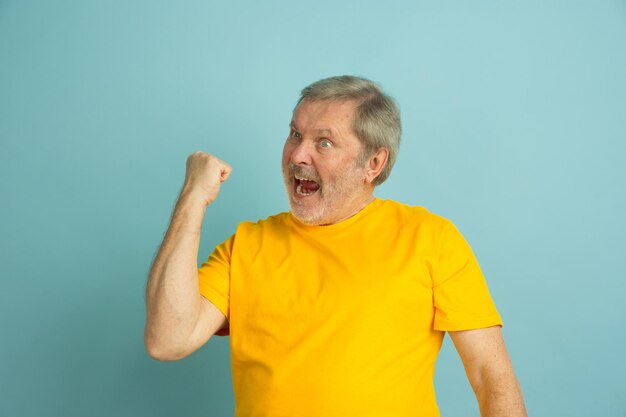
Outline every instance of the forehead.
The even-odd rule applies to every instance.
[[[303,100],[297,107],[294,112],[292,121],[301,130],[307,129],[322,130],[337,130],[344,134],[352,133],[352,126],[355,112],[357,105],[354,101],[315,101]]]

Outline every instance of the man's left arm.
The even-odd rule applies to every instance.
[[[525,406],[520,386],[513,370],[512,364],[507,352],[500,325],[486,328],[462,331],[449,331],[450,336],[461,358],[468,378],[479,404],[481,417],[527,417]]]

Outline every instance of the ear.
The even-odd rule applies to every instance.
[[[389,152],[387,148],[379,148],[376,152],[371,155],[367,163],[366,182],[371,184],[381,172],[386,165],[388,160]]]

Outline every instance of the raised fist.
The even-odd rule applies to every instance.
[[[201,151],[197,151],[188,157],[186,164],[186,173],[183,191],[197,196],[203,199],[208,206],[218,195],[221,183],[227,180],[233,170],[228,164],[216,157],[207,153]]]

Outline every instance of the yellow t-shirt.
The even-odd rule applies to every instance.
[[[325,226],[306,226],[286,212],[255,223],[245,222],[239,225],[235,234],[216,248],[199,270],[200,293],[218,307],[229,319],[232,373],[237,417],[405,417],[433,417],[439,415],[433,385],[434,366],[445,332],[501,325],[501,320],[492,301],[478,264],[469,246],[452,223],[419,207],[411,207],[388,200],[376,199],[356,215],[337,224]]]

